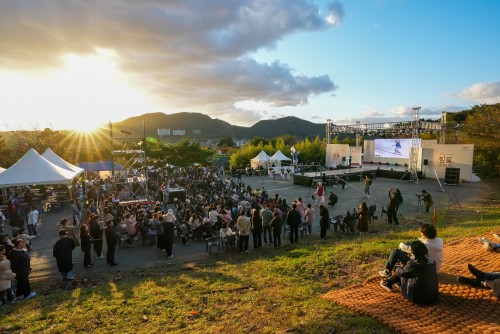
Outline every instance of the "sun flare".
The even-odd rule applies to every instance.
[[[18,115],[24,115],[22,120],[25,125],[27,120],[36,119],[38,123],[32,127],[59,129],[72,129],[84,133],[92,132],[101,125],[106,123],[110,120],[115,121],[142,113],[156,112],[161,110],[157,101],[145,92],[135,86],[131,79],[119,69],[117,56],[113,51],[103,50],[96,50],[95,54],[88,56],[69,54],[62,57],[63,63],[61,67],[34,73],[0,71],[0,88],[3,97],[0,101],[0,110],[6,111],[6,116],[2,125],[17,127],[20,121]],[[38,117],[43,114],[43,118]]]

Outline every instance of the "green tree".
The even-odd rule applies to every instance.
[[[477,167],[480,167],[481,176],[496,176],[500,175],[500,103],[491,105],[477,105],[472,107],[461,128],[458,138],[461,143],[470,143],[474,144],[474,162]]]
[[[235,145],[235,143],[231,137],[225,137],[227,138],[222,138],[217,145],[219,147],[234,147]]]
[[[203,165],[207,165],[207,160],[213,153],[213,151],[206,149],[204,149],[201,147],[199,142],[192,141],[188,137],[176,143],[165,146],[163,153],[163,158],[168,162],[176,166],[186,167],[192,165],[196,163]]]

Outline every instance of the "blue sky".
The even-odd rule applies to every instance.
[[[477,104],[500,102],[499,36],[500,32],[500,1],[360,0],[331,1],[313,0],[195,0],[153,1],[111,0],[104,2],[40,0],[9,0],[0,2],[0,88],[2,92],[0,130],[43,128],[78,128],[87,131],[100,124],[150,112],[201,112],[234,124],[249,126],[262,119],[295,116],[322,124],[328,117],[336,123],[363,123],[408,120],[412,106],[421,106],[422,118],[438,118],[442,111],[459,111]]]

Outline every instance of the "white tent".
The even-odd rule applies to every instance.
[[[69,185],[71,182],[79,173],[62,168],[50,162],[33,149],[31,148],[22,158],[9,168],[0,174],[0,187],[8,187],[30,185],[59,184],[65,184]]]
[[[41,155],[50,162],[62,168],[78,173],[80,173],[84,171],[83,169],[72,164],[66,161],[53,152],[50,148],[47,148],[43,154]]]
[[[273,163],[276,163],[276,161],[271,159],[269,155],[268,155],[262,150],[257,156],[250,160],[251,166],[251,167],[256,169],[260,166],[262,166],[266,168],[270,167]]]
[[[0,173],[1,173],[7,169],[0,167]]]
[[[291,158],[289,158],[283,154],[279,149],[274,155],[270,157],[270,160],[283,161],[291,161]]]

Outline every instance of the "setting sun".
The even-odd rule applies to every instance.
[[[0,102],[0,109],[6,114],[1,125],[4,130],[20,125],[27,130],[48,128],[59,129],[72,129],[82,132],[90,132],[105,123],[110,119],[114,121],[126,118],[137,114],[158,111],[159,107],[155,105],[152,98],[133,86],[129,79],[116,67],[116,57],[113,52],[100,50],[96,55],[83,57],[70,54],[63,57],[63,66],[57,69],[32,72],[0,72],[0,89],[3,93],[3,98]],[[31,123],[30,119],[38,119],[36,124]]]

